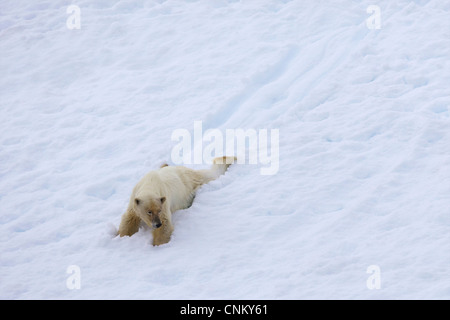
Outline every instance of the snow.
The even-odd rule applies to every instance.
[[[0,6],[0,108],[0,299],[450,299],[450,18],[450,2],[441,0],[391,1],[285,1],[193,0],[189,1],[61,0],[3,0]],[[224,175],[200,189],[191,208],[174,213],[175,232],[169,244],[152,247],[150,230],[143,228],[132,237],[113,237],[134,185],[147,172],[171,161],[172,133],[178,129],[194,130],[194,121],[202,121],[204,133],[207,129],[279,129],[279,170],[273,175],[261,175],[262,164],[235,164]],[[80,29],[68,29],[69,5],[80,7]],[[380,7],[380,29],[370,28],[371,4]],[[380,288],[370,288],[371,271],[379,269]],[[78,275],[79,289],[69,284]],[[208,165],[194,163],[188,166],[200,169]]]

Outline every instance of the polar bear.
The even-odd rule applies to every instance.
[[[127,210],[122,217],[118,232],[121,237],[126,236],[130,236],[137,232],[142,221],[152,229],[154,246],[160,245],[169,242],[173,230],[172,217],[172,213],[178,210],[187,208],[191,205],[195,195],[196,190],[202,185],[217,178],[224,173],[227,169],[236,159],[236,157],[224,157],[215,158],[210,169],[195,170],[182,166],[169,166],[165,164],[161,166],[159,170],[152,171],[148,173],[137,183],[132,192]]]

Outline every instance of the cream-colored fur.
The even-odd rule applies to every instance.
[[[170,166],[164,165],[158,170],[152,171],[147,174],[137,183],[132,192],[127,210],[122,217],[118,232],[120,236],[130,236],[137,232],[142,221],[153,229],[153,245],[160,245],[169,242],[173,230],[172,217],[172,213],[178,210],[187,208],[191,205],[197,189],[202,185],[212,180],[216,179],[226,171],[229,165],[233,163],[236,159],[235,157],[220,157],[213,160],[213,164],[210,169],[196,170],[181,166]]]

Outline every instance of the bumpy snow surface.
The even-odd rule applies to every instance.
[[[0,11],[0,299],[450,299],[450,2],[445,0],[352,1],[198,0],[185,1],[95,0],[1,0]],[[208,128],[224,134],[232,128],[268,133],[268,146],[279,161],[270,174],[261,174],[267,163],[250,163],[250,141],[246,164],[234,164],[224,175],[199,190],[192,206],[173,215],[175,229],[170,243],[153,248],[151,231],[147,226],[131,237],[114,236],[133,187],[146,172],[157,169],[164,162],[174,166],[173,151],[180,141],[173,138],[179,129],[192,134],[192,148],[209,145],[205,137]],[[195,124],[201,123],[203,136],[194,140]],[[200,169],[210,164],[192,162],[184,165]],[[280,133],[271,143],[270,133]]]

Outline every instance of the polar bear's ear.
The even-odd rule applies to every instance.
[[[165,201],[166,199],[166,197],[162,197],[163,198],[160,198],[161,203],[162,205]]]
[[[134,199],[136,205],[139,205],[140,201],[140,199],[136,198],[135,197],[135,201]]]

